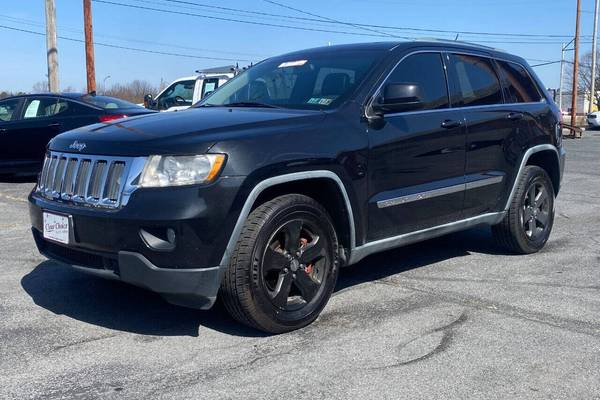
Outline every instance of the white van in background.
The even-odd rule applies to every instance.
[[[177,111],[184,110],[199,101],[225,83],[236,75],[242,71],[236,66],[226,66],[196,71],[197,75],[188,77],[179,78],[173,82],[163,90],[154,98],[149,94],[145,96],[143,106],[149,109],[161,111]]]

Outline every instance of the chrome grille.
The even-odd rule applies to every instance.
[[[84,206],[93,206],[111,208],[119,208],[135,188],[131,183],[141,171],[141,167],[145,158],[116,157],[94,156],[51,152],[45,159],[36,191],[48,199],[58,200]],[[135,176],[129,177],[133,165],[135,169]]]

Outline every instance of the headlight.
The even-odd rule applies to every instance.
[[[140,187],[156,187],[179,186],[206,183],[211,182],[216,177],[223,167],[225,159],[225,155],[219,154],[205,154],[207,155],[185,156],[150,156],[147,161],[141,176],[140,183]]]

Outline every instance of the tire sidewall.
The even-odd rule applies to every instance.
[[[321,208],[308,202],[295,202],[291,204],[287,202],[276,209],[265,218],[254,243],[248,271],[252,307],[259,312],[252,312],[257,323],[271,331],[283,332],[300,328],[309,324],[315,320],[327,303],[336,285],[339,267],[338,245],[337,238],[332,222],[326,212]],[[324,282],[317,299],[311,301],[309,305],[297,311],[289,312],[281,310],[275,306],[267,296],[264,286],[261,262],[264,251],[274,232],[287,222],[299,218],[306,219],[312,224],[317,226],[327,236],[329,258],[331,261],[323,278]],[[310,307],[307,311],[306,307]]]
[[[516,232],[517,239],[521,247],[529,253],[537,252],[542,249],[547,242],[553,227],[554,219],[554,215],[555,197],[553,185],[549,177],[545,171],[538,167],[528,168],[524,183],[518,194],[517,201],[513,203],[514,210],[510,210],[514,212],[514,228]],[[522,209],[524,205],[528,190],[532,184],[539,183],[543,184],[549,195],[549,223],[544,235],[537,240],[533,240],[528,237],[523,226],[522,213]]]

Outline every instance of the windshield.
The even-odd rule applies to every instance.
[[[301,109],[313,109],[317,110],[335,108],[348,99],[363,80],[371,68],[385,54],[380,51],[339,51],[330,53],[302,54],[297,52],[292,56],[279,57],[267,60],[254,66],[230,81],[205,100],[199,103],[196,107],[222,106],[256,106]]]
[[[100,96],[84,95],[79,99],[85,102],[107,110],[112,109],[135,108],[140,108],[140,106],[126,101],[111,97],[107,96]]]

